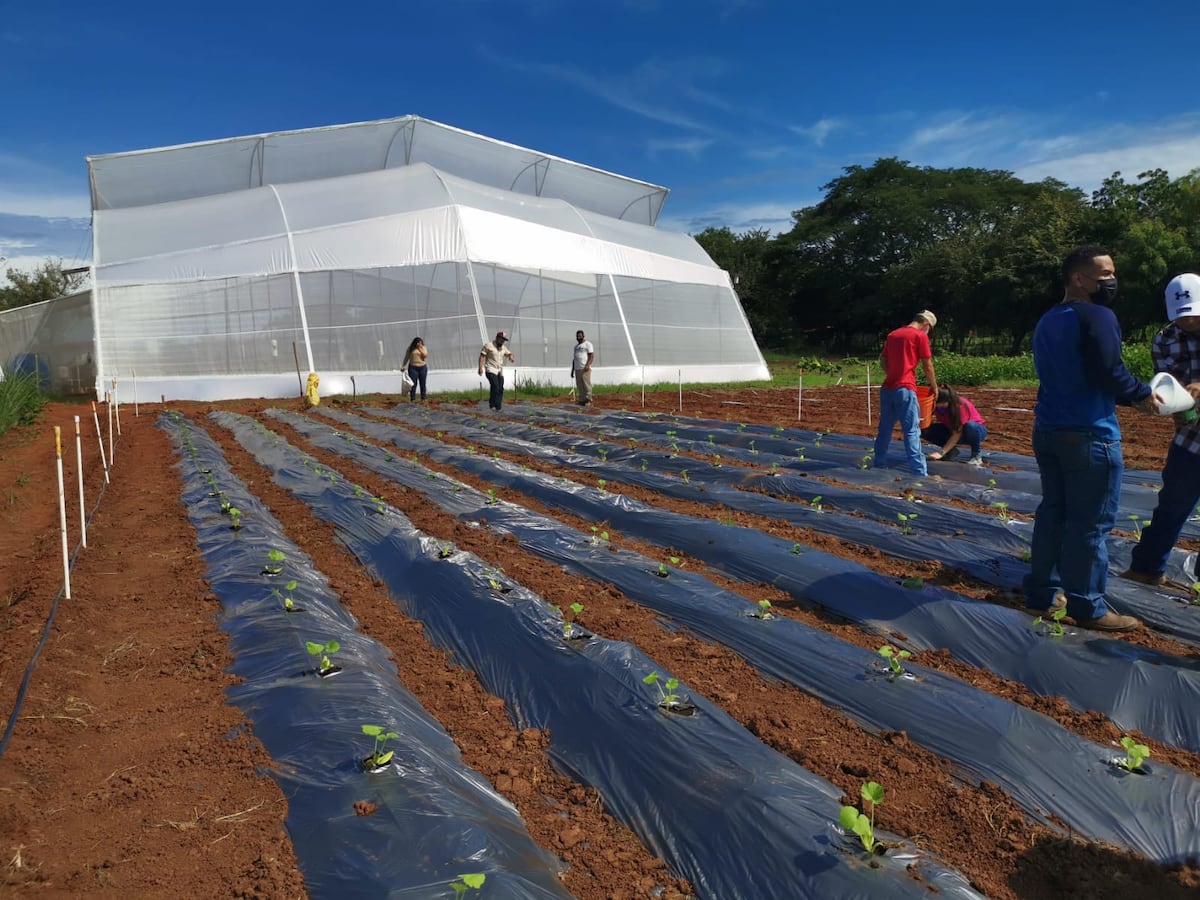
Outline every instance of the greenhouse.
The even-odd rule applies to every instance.
[[[112,381],[134,379],[143,395],[195,400],[296,394],[299,373],[317,372],[325,393],[361,392],[398,390],[401,359],[412,337],[424,337],[438,390],[476,388],[478,350],[497,330],[508,332],[518,381],[568,385],[574,333],[583,328],[596,349],[595,383],[713,382],[769,377],[730,279],[691,236],[655,228],[667,189],[410,116],[390,120],[232,139],[89,158],[94,238],[93,306],[97,395]]]

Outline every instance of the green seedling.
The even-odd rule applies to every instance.
[[[777,462],[772,462],[769,467],[769,471],[772,476],[776,475],[779,467]]]
[[[1066,615],[1066,608],[1064,607],[1050,613],[1048,617],[1038,616],[1032,621],[1031,626],[1036,627],[1039,625],[1044,625],[1048,627],[1047,634],[1052,637],[1064,637],[1065,631],[1061,623]]]
[[[644,458],[641,462],[641,471],[646,472],[648,467],[648,462]]]
[[[451,544],[441,544],[438,549],[438,559],[447,559],[453,554],[454,550]]]
[[[919,590],[923,588],[924,584],[923,578],[919,576],[913,576],[904,579],[901,583],[903,587],[908,589]]]
[[[738,431],[741,432],[745,430],[747,426],[745,423],[739,423],[738,426]]]
[[[599,457],[602,461],[607,461],[608,451],[605,447],[597,447],[597,453]]]
[[[450,887],[454,889],[456,900],[463,897],[468,890],[480,890],[486,879],[486,875],[482,873],[477,873],[473,874],[466,874],[460,875],[458,879],[450,883]]]
[[[720,454],[714,454],[714,467],[720,467],[722,458]]]
[[[1128,517],[1132,520],[1133,525],[1135,540],[1140,541],[1142,536],[1142,528],[1150,524],[1150,520],[1142,519],[1137,514],[1132,514]]]
[[[570,637],[572,625],[575,620],[584,609],[584,605],[577,602],[570,604],[569,609],[572,614],[569,620],[559,607],[555,607],[563,618],[563,637]]]
[[[766,599],[757,601],[758,612],[753,613],[754,618],[765,619],[763,620],[773,618],[773,614],[770,612],[772,605],[770,600]]]
[[[1021,561],[1027,563],[1031,562],[1032,558],[1032,554],[1031,550],[1025,550],[1020,557]]]
[[[240,509],[230,506],[227,512],[231,520],[231,530],[239,530],[241,526],[242,513]]]
[[[340,650],[340,644],[335,640],[330,640],[323,644],[311,641],[306,642],[307,652],[312,656],[321,656],[317,674],[325,675],[336,669],[329,656]]]
[[[267,575],[277,575],[282,573],[282,563],[286,557],[283,552],[272,547],[268,552],[268,556],[269,562],[264,566],[263,573]]]
[[[686,484],[690,484],[688,473],[686,469],[680,471],[680,477],[682,481]]]
[[[996,488],[997,482],[995,478],[989,478],[987,485],[987,490],[991,491]]]
[[[500,459],[501,455],[499,451],[494,451],[492,455],[494,459]]]
[[[370,756],[364,761],[364,765],[376,770],[390,762],[394,755],[394,751],[383,752],[386,742],[391,739],[398,739],[399,735],[394,732],[386,732],[382,726],[377,725],[363,724],[361,728],[363,733],[374,738],[374,745]]]
[[[822,495],[815,495],[809,502],[809,506],[818,513],[823,511]]]
[[[790,552],[793,554],[798,555],[802,553],[803,551],[802,545],[798,543],[794,543],[791,548]]]
[[[681,562],[681,558],[676,556],[671,556],[667,559],[669,559],[670,564],[678,567]]]
[[[276,588],[272,590],[271,596],[277,596],[281,598],[286,612],[295,612],[299,610],[295,605],[292,593],[297,588],[297,581],[293,578],[284,587],[285,593]]]
[[[597,482],[598,489],[602,492],[605,492],[606,487],[607,483],[608,483],[606,479],[598,479]]]
[[[997,513],[998,517],[1002,522],[1007,523],[1012,519],[1011,515],[1008,511],[1008,503],[1003,501],[997,501],[990,504],[999,511]]]
[[[869,818],[853,806],[842,806],[839,818],[839,823],[843,829],[858,836],[864,849],[869,853],[873,853],[877,843],[874,836],[873,827],[875,808],[884,802],[884,790],[879,783],[872,781],[864,784],[861,789],[861,796],[864,802],[872,804]]]
[[[1191,586],[1191,596],[1189,600],[1190,605],[1196,606],[1200,606],[1200,581],[1195,581]]]
[[[1150,756],[1150,749],[1146,745],[1138,743],[1134,738],[1127,735],[1121,738],[1120,743],[1127,753],[1123,759],[1117,760],[1117,765],[1131,772],[1139,769],[1146,758]]]
[[[669,447],[672,451],[671,457],[673,458],[679,454],[679,448],[676,442],[672,440],[669,445]]]
[[[860,470],[868,470],[871,466],[872,460],[872,456],[868,454],[862,457],[860,464]]]
[[[496,578],[492,577],[493,578],[489,578],[489,585],[492,590],[496,592],[502,592],[502,585]]]
[[[666,564],[660,562],[658,566],[657,573],[659,577],[665,578],[669,577],[669,569]]]
[[[714,435],[710,433],[707,436],[707,441],[710,446],[715,446]]]
[[[897,518],[901,527],[901,533],[904,535],[910,535],[912,532],[912,520],[918,517],[918,513],[906,514],[898,513]]]
[[[814,443],[814,446],[819,448],[821,446],[824,435],[824,433],[817,433]]]
[[[356,497],[362,497],[364,494],[364,490],[360,485],[355,485],[354,489],[354,493]]]
[[[222,514],[228,514],[233,507],[231,501],[223,495],[220,504],[220,510]]]
[[[804,461],[806,458],[803,447],[801,447],[796,449],[796,456],[799,461]]]
[[[904,670],[901,664],[901,660],[910,659],[912,655],[908,650],[898,649],[886,643],[877,650],[878,655],[887,660],[890,671],[894,674],[904,674]]]
[[[473,454],[477,451],[475,445],[469,443],[466,447],[467,452]]]
[[[679,684],[678,680],[672,677],[661,683],[659,674],[656,670],[642,679],[644,683],[655,686],[659,694],[659,706],[670,707],[678,703],[679,697],[676,691]]]
[[[497,502],[497,492],[495,488],[488,489],[488,499],[487,501],[488,505],[495,505]]]
[[[380,496],[374,496],[372,499],[372,503],[376,512],[379,514],[384,514],[386,503]]]
[[[756,441],[752,439],[749,443],[749,449],[751,454],[757,454],[756,445]]]

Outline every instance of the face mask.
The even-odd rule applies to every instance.
[[[1118,280],[1113,276],[1112,278],[1100,279],[1097,282],[1097,290],[1089,294],[1089,299],[1098,305],[1107,307],[1111,307],[1116,298],[1118,290]]]

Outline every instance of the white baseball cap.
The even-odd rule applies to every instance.
[[[1189,273],[1184,273],[1173,278],[1165,288],[1165,300],[1167,317],[1170,322],[1185,316],[1200,315],[1200,275]]]

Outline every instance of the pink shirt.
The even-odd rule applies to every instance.
[[[971,422],[985,425],[986,421],[979,412],[973,403],[968,398],[960,397],[962,419],[963,423]],[[944,405],[937,405],[934,412],[936,421],[951,428],[948,408]]]

